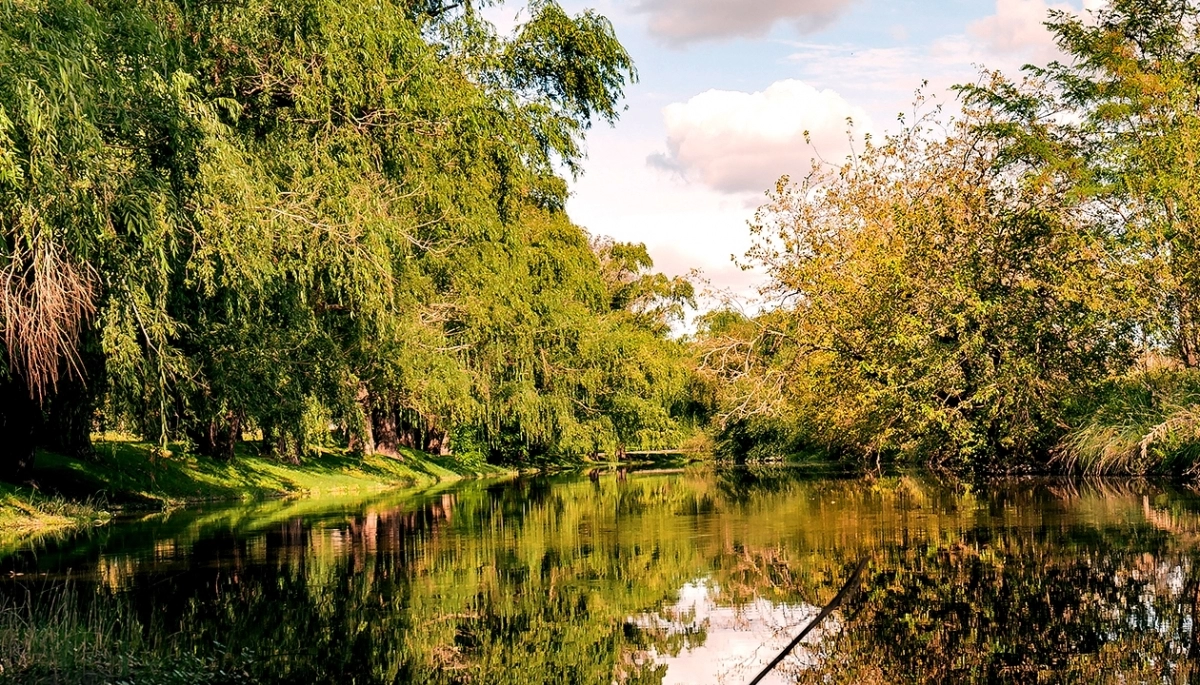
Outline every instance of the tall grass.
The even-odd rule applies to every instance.
[[[1059,447],[1054,459],[1069,471],[1099,474],[1164,474],[1186,476],[1200,475],[1200,370],[1160,367],[1141,370],[1111,382],[1081,408],[1080,419]]]
[[[55,495],[46,495],[31,488],[0,484],[0,541],[8,534],[27,534],[53,531],[59,529],[83,527],[107,521],[110,517],[104,497],[90,496],[82,500],[73,500]]]
[[[0,683],[19,683],[30,685],[69,683],[134,683],[150,685],[172,685],[188,683],[230,683],[247,682],[244,671],[229,668],[211,657],[203,657],[177,633],[164,630],[162,626],[147,625],[140,619],[132,602],[127,600],[91,601],[73,586],[48,585],[40,590],[26,590],[25,595],[0,599]]]

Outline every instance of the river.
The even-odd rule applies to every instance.
[[[417,493],[295,499],[144,514],[70,536],[36,542],[0,558],[0,650],[1,677],[23,682],[77,682],[496,683],[745,683],[839,591],[860,559],[869,563],[854,593],[764,683],[1189,682],[1199,652],[1196,617],[1200,594],[1200,497],[1188,489],[1125,481],[1019,480],[974,486],[918,474],[871,479],[818,477],[783,467],[573,475],[465,482]]]

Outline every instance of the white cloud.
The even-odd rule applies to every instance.
[[[1000,57],[1013,56],[1022,58],[1029,62],[1046,63],[1061,55],[1050,32],[1045,26],[1051,10],[1077,12],[1078,8],[1062,3],[1047,4],[1044,0],[997,0],[995,14],[973,22],[967,28],[968,36],[981,42],[986,51]],[[1095,3],[1084,2],[1085,8]]]
[[[848,44],[794,43],[796,50],[787,58],[797,66],[797,77],[818,88],[833,87],[844,97],[866,110],[880,128],[896,130],[895,116],[902,112],[911,120],[914,91],[926,83],[922,91],[946,108],[945,113],[950,115],[958,108],[957,97],[951,90],[952,85],[979,81],[981,69],[999,70],[1016,79],[1025,64],[1044,64],[1064,57],[1054,44],[1053,35],[1043,26],[1051,8],[1082,13],[1086,22],[1089,12],[1107,6],[1107,0],[1072,0],[1068,3],[1049,3],[1044,0],[996,0],[991,14],[964,26],[961,33],[946,34],[927,43],[888,47],[876,47]],[[922,113],[927,113],[931,104],[927,102]]]
[[[686,275],[694,268],[700,268],[715,288],[728,289],[743,297],[751,298],[764,278],[760,273],[742,271],[732,264],[730,257],[743,255],[752,244],[746,224],[755,210],[744,196],[732,196],[716,192],[700,184],[690,184],[651,168],[644,163],[647,154],[661,143],[661,134],[638,135],[632,122],[622,122],[617,129],[595,129],[589,139],[588,173],[572,183],[573,194],[568,201],[568,211],[572,219],[596,235],[606,235],[622,241],[645,243],[658,271],[673,275]]]
[[[956,77],[974,74],[968,55],[946,55],[940,42],[931,46],[869,47],[805,43],[796,44],[797,51],[786,58],[795,64],[801,79],[817,88],[836,86],[838,92],[860,104],[877,102],[886,107],[888,119],[901,110],[907,110],[914,92],[924,80],[931,80],[937,87],[942,85],[941,77],[949,68],[954,70]],[[882,114],[872,110],[871,114]]]
[[[789,23],[802,33],[812,32],[828,26],[854,0],[640,0],[635,7],[635,11],[649,15],[649,32],[671,45],[680,45],[699,41],[739,37],[755,37],[764,35],[778,23]]]
[[[592,231],[626,241],[645,242],[661,271],[683,275],[692,267],[701,267],[716,287],[727,288],[749,299],[766,277],[760,272],[742,272],[730,262],[730,255],[743,255],[752,243],[745,224],[780,173],[803,174],[815,152],[834,162],[847,150],[845,116],[852,115],[858,131],[896,130],[896,113],[912,113],[913,90],[928,79],[926,90],[951,113],[957,106],[950,85],[977,80],[979,65],[1012,73],[1050,42],[1028,32],[1029,27],[1040,30],[1044,16],[1009,0],[973,2],[972,17],[990,14],[974,32],[967,32],[968,19],[956,20],[934,39],[924,24],[924,8],[910,16],[878,12],[882,28],[899,18],[912,34],[901,46],[882,41],[856,42],[845,31],[797,44],[776,78],[793,77],[792,92],[779,84],[760,93],[711,91],[687,99],[708,85],[692,88],[698,73],[690,60],[667,51],[652,53],[651,68],[668,69],[655,78],[643,66],[643,83],[631,88],[630,110],[614,128],[598,127],[590,133],[586,175],[572,183],[573,196],[567,201],[571,217]],[[617,20],[620,31],[636,18],[628,14],[639,0],[563,0],[572,11],[592,5]],[[745,79],[773,66],[747,57],[740,46],[711,47],[731,59],[730,72]],[[709,15],[719,0],[676,0],[675,8]],[[640,0],[642,11],[664,18],[672,2]],[[761,28],[796,17],[774,10],[750,23]],[[1041,0],[1047,11],[1054,2],[1094,9],[1102,0]],[[758,6],[731,1],[720,3],[740,13],[757,11]],[[733,18],[723,35],[743,35],[747,30]],[[998,28],[1007,24],[1016,40],[998,40]],[[804,144],[802,132],[810,129],[816,150]],[[783,3],[764,0],[764,6],[777,7]],[[893,32],[892,39],[900,41],[903,32]],[[639,26],[647,15],[636,16]],[[662,166],[678,173],[662,173]]]
[[[696,95],[686,102],[670,104],[663,111],[667,132],[667,152],[653,155],[648,160],[653,166],[677,172],[690,182],[698,182],[724,193],[760,192],[768,188],[783,174],[799,175],[808,171],[814,158],[818,157],[830,163],[841,163],[850,151],[847,117],[853,119],[855,132],[870,131],[870,121],[865,111],[852,105],[832,90],[818,90],[798,80],[785,80],[774,83],[764,91],[752,93],[712,90]]]

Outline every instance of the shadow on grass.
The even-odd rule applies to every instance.
[[[179,445],[172,446],[172,456],[155,458],[151,444],[114,440],[97,442],[95,459],[81,460],[50,452],[39,453],[32,480],[40,491],[76,501],[100,495],[112,504],[129,507],[156,506],[180,502],[262,498],[306,492],[409,487],[462,476],[497,475],[501,472],[484,465],[464,465],[450,457],[435,457],[407,450],[397,458],[376,455],[366,456],[330,451],[306,458],[299,464],[292,464],[261,455],[254,443],[242,445],[235,460],[223,461],[186,453]]]

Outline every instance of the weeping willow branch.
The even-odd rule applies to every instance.
[[[32,246],[15,249],[7,265],[0,269],[0,328],[12,367],[24,378],[32,397],[42,400],[47,390],[57,386],[64,363],[68,373],[83,376],[77,345],[84,325],[95,313],[96,276],[89,266],[76,264],[63,248],[45,239],[36,239]]]

